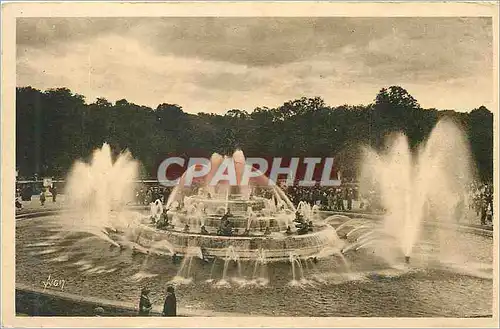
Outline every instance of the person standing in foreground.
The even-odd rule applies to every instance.
[[[139,316],[149,316],[152,306],[151,302],[149,298],[149,293],[150,293],[149,289],[145,288],[143,288],[141,292],[141,295],[139,305]]]
[[[45,200],[46,202],[45,189],[42,189],[42,192],[40,194],[40,198],[41,206],[44,206]]]
[[[162,315],[164,316],[168,316],[173,317],[171,316],[176,316],[176,303],[177,305],[176,298],[174,288],[173,286],[168,286],[167,289],[167,294],[165,299],[163,311]]]
[[[55,204],[56,201],[57,195],[58,192],[56,187],[54,186],[52,187],[50,192],[52,193],[52,200]]]

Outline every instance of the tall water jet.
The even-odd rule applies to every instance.
[[[406,136],[402,134],[396,135],[387,146],[386,151],[379,153],[371,149],[366,149],[361,176],[361,188],[364,193],[371,191],[380,195],[382,206],[386,211],[384,223],[384,232],[397,240],[407,262],[419,237],[423,220],[436,220],[442,223],[450,223],[457,215],[457,210],[464,209],[468,186],[472,179],[472,171],[469,148],[464,134],[451,120],[443,119],[435,127],[426,142],[421,145],[417,151],[412,154]]]
[[[126,205],[132,201],[134,197],[133,182],[137,179],[138,167],[137,161],[133,160],[129,152],[121,153],[113,163],[110,145],[105,143],[102,148],[94,151],[90,163],[76,161],[68,177],[65,193],[68,197],[70,206],[76,213],[77,219],[73,218],[63,223],[70,230],[84,231],[97,234],[107,229],[116,230],[123,224],[121,216],[121,212],[125,209]]]

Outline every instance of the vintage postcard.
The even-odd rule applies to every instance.
[[[498,96],[498,2],[444,3],[265,2],[37,3],[2,3],[2,325],[8,327],[290,327],[498,327],[498,192]]]

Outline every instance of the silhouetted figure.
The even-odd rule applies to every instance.
[[[185,232],[189,232],[190,228],[191,227],[187,224],[186,223],[183,231]]]
[[[485,201],[483,201],[481,208],[481,225],[486,225],[487,209],[487,205]]]
[[[291,227],[289,226],[288,225],[285,233],[288,235],[292,234]]]
[[[264,235],[270,235],[271,233],[270,228],[268,225],[265,230]]]
[[[298,223],[295,225],[297,229],[297,233],[298,235],[302,235],[307,233],[309,229],[309,224],[307,222],[303,221],[299,223]]]
[[[56,187],[54,186],[53,186],[50,192],[52,193],[52,201],[55,202],[56,202],[57,194],[58,192]]]
[[[168,286],[167,289],[167,293],[164,304],[162,316],[169,316],[171,317],[176,316],[176,309],[177,303],[174,288],[173,286]]]
[[[139,315],[142,316],[149,316],[152,306],[151,302],[149,298],[149,293],[150,293],[149,289],[145,288],[143,288],[141,292],[141,294],[139,304]]]
[[[200,230],[201,234],[208,235],[209,233],[206,229],[204,225],[202,225]]]
[[[341,211],[345,211],[344,202],[343,202],[344,200],[342,196],[342,192],[340,191],[338,191],[337,196],[337,210]]]
[[[303,223],[304,221],[304,219],[302,215],[298,210],[295,214],[295,218],[294,221],[298,223]]]
[[[493,203],[488,203],[486,207],[487,207],[486,214],[486,221],[492,223],[493,211]]]
[[[42,192],[40,194],[40,201],[42,206],[44,206],[46,199],[45,192],[43,189]]]
[[[310,220],[308,224],[308,231],[312,232],[313,230],[313,222]]]
[[[352,210],[353,193],[353,192],[350,188],[347,193],[347,208],[349,211]]]
[[[168,228],[169,224],[168,213],[169,209],[167,208],[165,208],[159,220],[157,221],[156,226],[159,230],[160,229]]]
[[[18,200],[20,199],[16,199],[15,202],[15,206],[17,209],[21,209],[22,207],[22,203]]]
[[[233,215],[229,212],[231,211],[228,209],[221,219],[221,225],[218,232],[219,235],[230,236],[233,234],[232,224],[230,220],[228,219]]]
[[[222,224],[221,231],[222,235],[227,236],[231,236],[233,232],[231,222],[229,220],[225,220]]]

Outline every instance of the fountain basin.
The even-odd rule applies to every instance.
[[[168,253],[185,254],[189,248],[198,247],[202,249],[204,256],[209,257],[225,258],[227,249],[231,247],[236,251],[240,259],[247,259],[251,260],[259,258],[259,252],[263,250],[266,252],[266,258],[271,261],[288,260],[291,253],[300,258],[316,257],[321,254],[326,249],[336,249],[340,250],[344,245],[343,241],[337,239],[335,229],[329,225],[325,225],[315,228],[315,231],[304,235],[286,235],[282,233],[274,233],[270,235],[262,236],[229,236],[207,235],[170,230],[164,230],[158,229],[147,224],[142,224],[139,229],[136,243],[146,248],[150,248],[162,241],[169,241],[169,247],[159,247],[155,248],[158,252]]]

